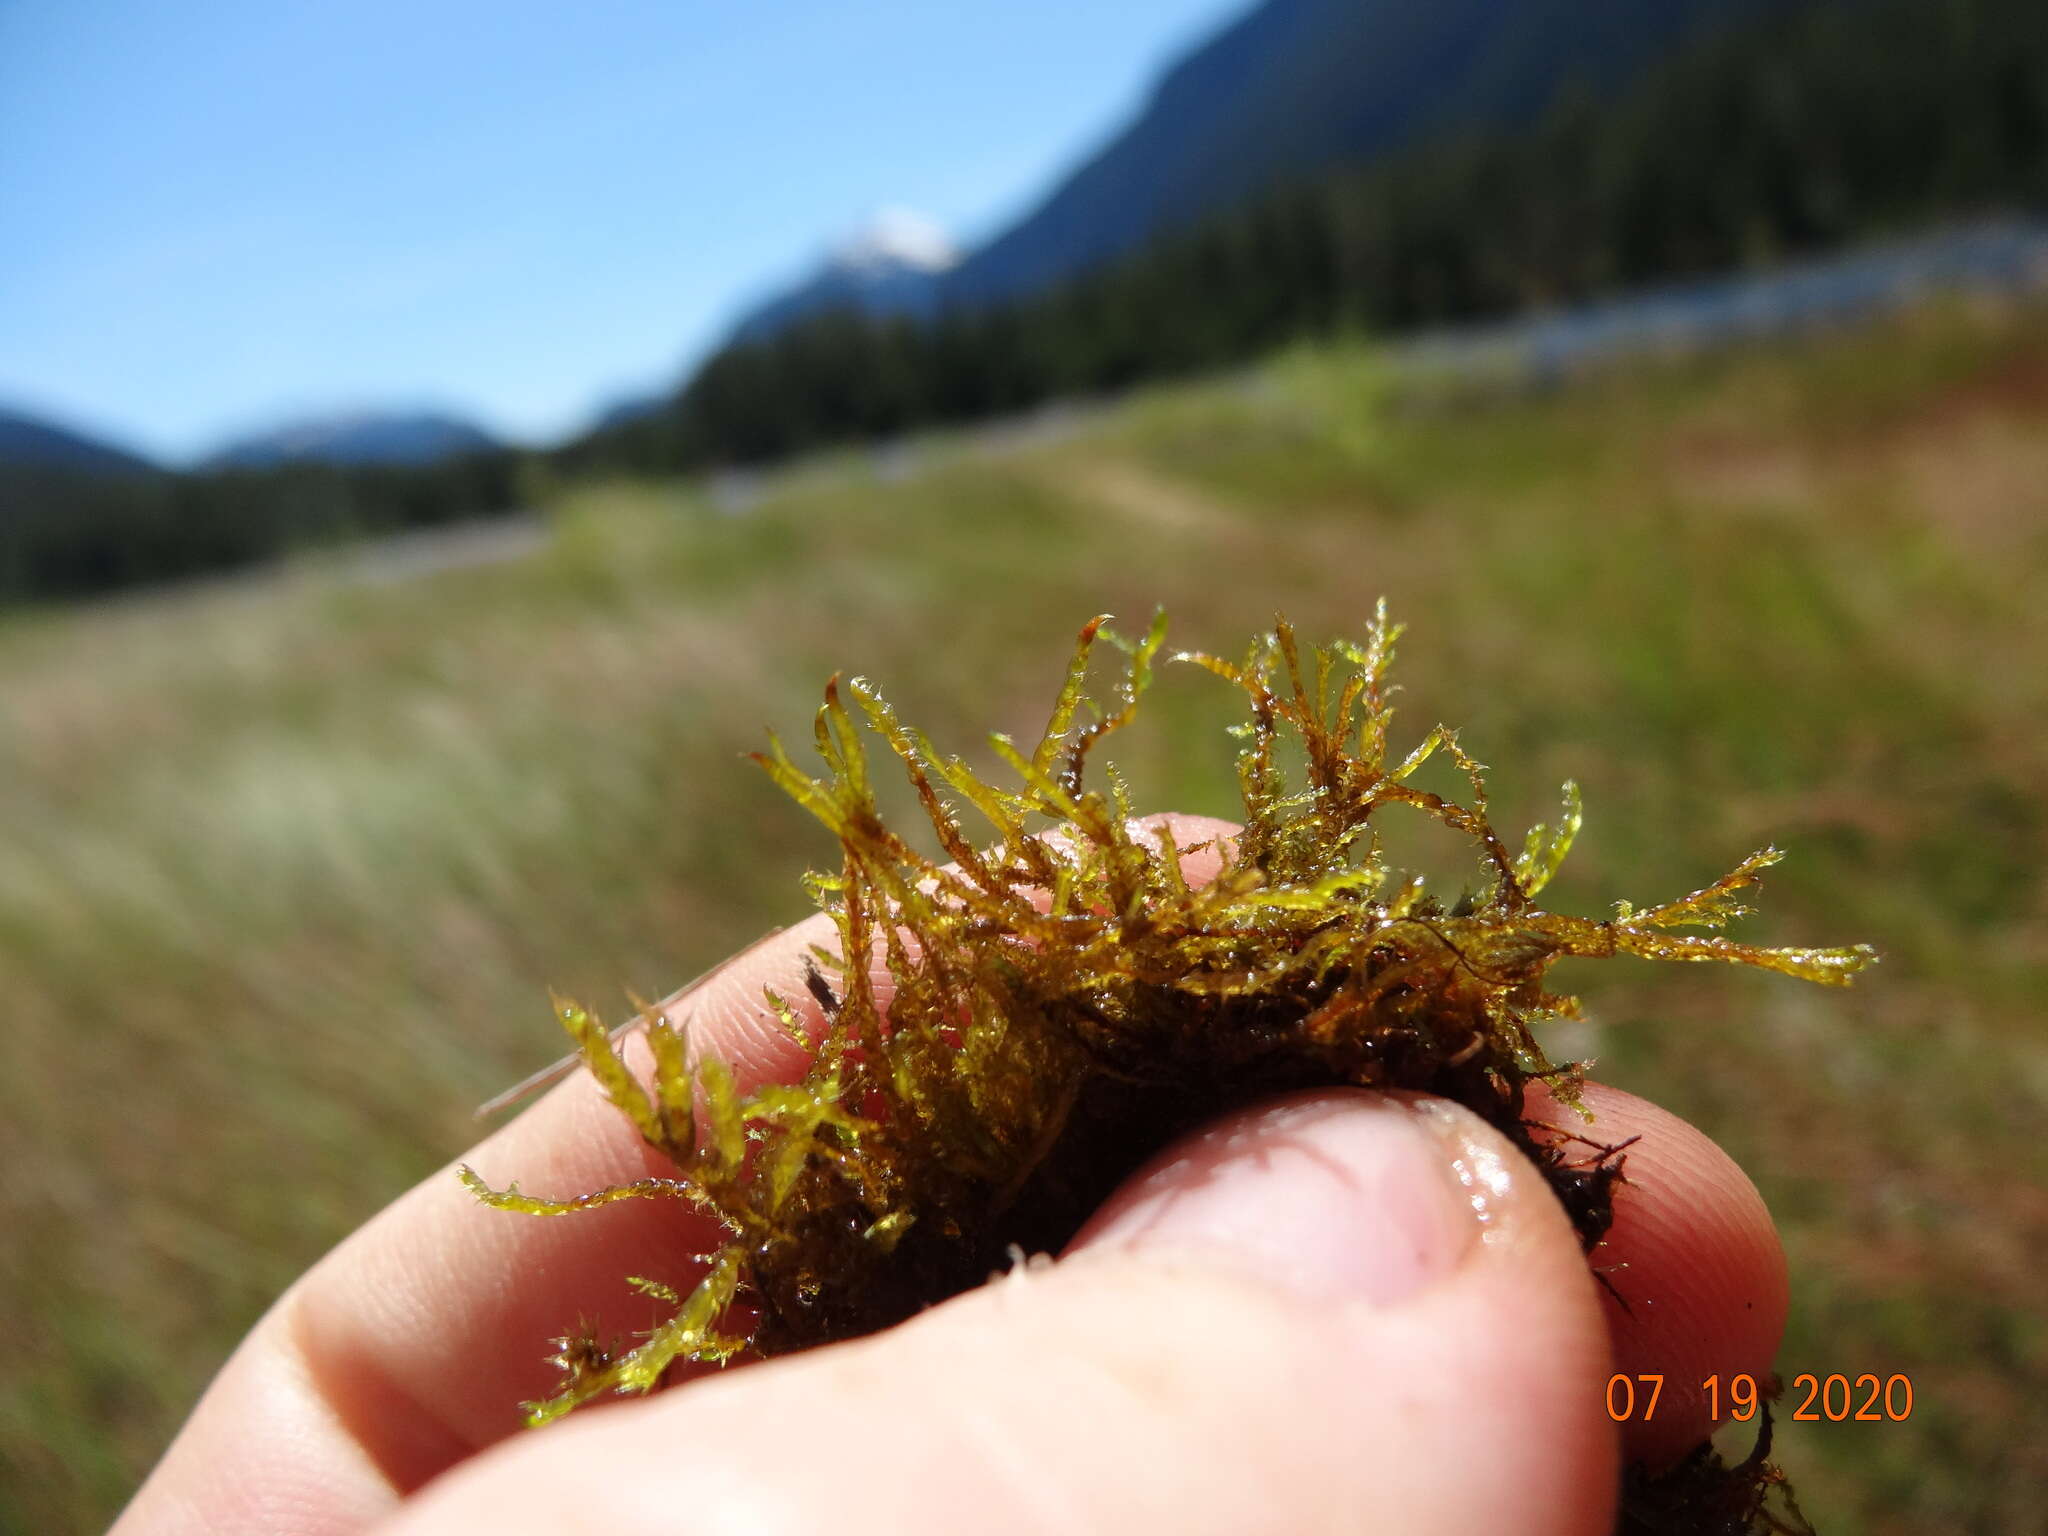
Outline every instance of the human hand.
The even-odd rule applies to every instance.
[[[554,1222],[484,1212],[445,1172],[402,1197],[295,1284],[234,1355],[120,1523],[115,1536],[566,1531],[979,1531],[1499,1530],[1598,1536],[1610,1530],[1618,1458],[1670,1459],[1710,1428],[1694,1384],[1711,1374],[1765,1376],[1784,1321],[1784,1263],[1763,1206],[1743,1173],[1698,1131],[1642,1100],[1593,1084],[1585,1092],[1603,1142],[1636,1137],[1602,1263],[1629,1304],[1626,1311],[1594,1282],[1573,1230],[1535,1169],[1469,1111],[1440,1100],[1332,1089],[1248,1108],[1183,1140],[1126,1183],[1055,1264],[999,1279],[876,1337],[733,1371],[648,1400],[586,1410],[538,1434],[516,1434],[515,1403],[548,1391],[547,1339],[581,1313],[603,1334],[645,1326],[645,1306],[618,1278],[643,1273],[687,1289],[714,1227],[665,1204],[629,1202]],[[487,1176],[541,1190],[585,1190],[662,1170],[590,1081],[579,1076],[465,1156]],[[806,1003],[802,956],[833,931],[817,917],[751,949],[687,998],[693,1036],[749,1085],[800,1074],[804,1057],[758,1003],[764,985]],[[1604,1387],[1613,1371],[1667,1377],[1655,1418],[1613,1424]],[[1228,829],[1183,817],[1172,824],[1180,842]]]

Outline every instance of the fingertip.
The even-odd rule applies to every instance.
[[[1533,1533],[1607,1530],[1617,1442],[1599,1393],[1610,1369],[1605,1332],[1574,1234],[1543,1182],[1502,1136],[1461,1105],[1425,1096],[1336,1089],[1294,1094],[1231,1113],[1166,1150],[1119,1190],[1077,1238],[1070,1255],[1107,1264],[1132,1255],[1201,1277],[1235,1272],[1296,1303],[1293,1315],[1312,1318],[1317,1363],[1290,1385],[1289,1398],[1302,1425],[1340,1425],[1356,1482],[1336,1480],[1387,1528],[1420,1531],[1514,1528]]]
[[[1685,1454],[1708,1437],[1733,1409],[1736,1380],[1746,1376],[1760,1387],[1768,1381],[1785,1326],[1790,1291],[1785,1256],[1767,1209],[1750,1177],[1706,1133],[1653,1103],[1607,1085],[1587,1083],[1582,1101],[1595,1117],[1590,1125],[1532,1089],[1529,1114],[1608,1146],[1635,1138],[1624,1154],[1624,1182],[1614,1189],[1614,1224],[1591,1260],[1609,1283],[1602,1296],[1618,1374],[1663,1378],[1655,1415],[1629,1417],[1623,1424],[1624,1454],[1656,1469]]]

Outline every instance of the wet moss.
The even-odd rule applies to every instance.
[[[1091,774],[1100,743],[1133,722],[1165,639],[1163,616],[1135,643],[1085,625],[1043,734],[1029,745],[991,738],[1008,776],[1000,783],[935,750],[863,680],[830,683],[816,721],[817,776],[775,743],[758,761],[837,838],[840,866],[808,883],[839,929],[837,949],[816,951],[808,985],[826,1024],[812,1040],[787,997],[767,1001],[813,1058],[803,1080],[739,1095],[723,1062],[692,1058],[682,1033],[654,1009],[640,1009],[656,1070],[643,1084],[617,1055],[617,1036],[579,1006],[559,1006],[582,1061],[673,1172],[575,1198],[542,1199],[462,1178],[496,1208],[555,1215],[627,1198],[675,1199],[717,1217],[728,1236],[688,1295],[639,1280],[673,1315],[630,1349],[575,1336],[562,1340],[560,1391],[527,1411],[539,1424],[605,1393],[651,1391],[675,1363],[784,1352],[874,1331],[980,1282],[1014,1250],[1056,1251],[1121,1179],[1167,1140],[1237,1103],[1292,1088],[1338,1085],[1417,1090],[1458,1099],[1500,1129],[1542,1168],[1591,1252],[1605,1236],[1626,1150],[1524,1119],[1524,1089],[1534,1080],[1574,1104],[1580,1066],[1546,1058],[1536,1028],[1577,1008],[1543,983],[1558,958],[1616,956],[1744,964],[1835,986],[1875,958],[1867,947],[1763,949],[1719,935],[1779,852],[1766,847],[1689,896],[1592,920],[1538,906],[1582,822],[1578,790],[1567,782],[1558,816],[1510,848],[1490,823],[1482,768],[1441,724],[1396,758],[1387,677],[1398,633],[1381,606],[1362,643],[1304,650],[1283,620],[1240,660],[1181,655],[1243,693],[1248,708],[1237,763],[1243,825],[1212,880],[1190,883],[1182,861],[1200,850],[1146,830],[1113,766]],[[1768,1456],[1767,1434],[1756,1456],[1726,1467],[1707,1449],[1655,1484],[1632,1473],[1623,1516],[1627,1531],[1802,1531]],[[1422,815],[1469,840],[1479,867],[1478,889],[1448,905],[1382,856],[1379,829],[1388,813]],[[919,852],[877,810],[875,772],[906,774],[947,862]],[[1126,652],[1122,681],[1103,704],[1088,693],[1091,659],[1104,640]],[[1461,771],[1470,792],[1455,801],[1416,786],[1417,770],[1439,753]],[[879,954],[894,986],[885,1007],[866,960]]]

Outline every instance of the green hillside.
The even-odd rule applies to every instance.
[[[1948,309],[1801,349],[1620,372],[1542,399],[1466,408],[1393,399],[1367,350],[1297,350],[1240,377],[1143,396],[1057,443],[931,443],[905,479],[851,457],[795,471],[743,518],[688,483],[576,486],[557,497],[552,545],[536,557],[373,586],[317,565],[282,580],[11,619],[0,625],[0,1156],[0,1312],[13,1320],[0,1385],[0,1530],[95,1530],[130,1489],[235,1337],[291,1276],[357,1221],[474,1137],[468,1109],[557,1052],[547,987],[606,1004],[662,991],[804,904],[796,875],[831,849],[742,757],[770,726],[799,741],[830,671],[868,673],[942,744],[1037,728],[1079,622],[1168,605],[1179,643],[1234,649],[1281,608],[1310,636],[1356,631],[1380,593],[1409,624],[1398,736],[1446,719],[1487,763],[1501,823],[1540,820],[1567,775],[1583,784],[1589,820],[1555,904],[1591,913],[1615,893],[1687,889],[1768,840],[1790,850],[1750,934],[1769,943],[1877,942],[1886,963],[1846,995],[1720,970],[1611,964],[1578,974],[1593,1021],[1557,1045],[1701,1122],[1751,1169],[1783,1223],[1795,1273],[1785,1371],[1909,1373],[1916,1397],[1907,1423],[1789,1426],[1780,1445],[1812,1515],[1834,1534],[2032,1531],[2047,1473],[2048,1340],[2038,1314],[2048,1083],[2048,849],[2048,639],[2037,605],[2048,554],[2048,310]],[[1191,668],[1171,668],[1114,754],[1148,803],[1222,813],[1232,804],[1229,691]]]

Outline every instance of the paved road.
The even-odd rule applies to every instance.
[[[81,610],[147,610],[158,605],[213,601],[240,595],[259,599],[299,585],[385,586],[440,571],[498,563],[540,552],[552,536],[547,519],[538,512],[520,511],[308,552],[211,575],[133,588],[67,602],[65,607]]]
[[[344,584],[382,586],[438,572],[512,560],[537,553],[548,544],[551,534],[547,519],[540,513],[524,511],[499,514],[493,518],[413,531],[376,540],[320,562]]]
[[[1637,355],[1691,352],[1802,333],[1898,312],[1936,296],[1975,293],[2012,294],[2048,290],[2048,220],[2011,218],[1945,230],[1930,235],[1869,246],[1764,272],[1666,285],[1581,308],[1418,336],[1397,347],[1393,362],[1419,377],[1505,377],[1539,385],[1589,366]]]

